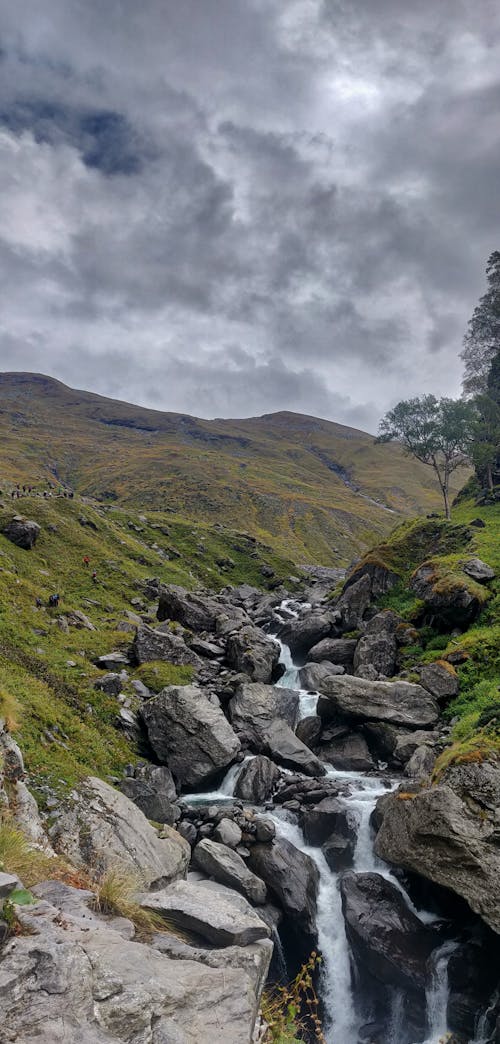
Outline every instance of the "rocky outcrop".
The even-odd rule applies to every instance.
[[[347,669],[352,667],[357,643],[357,639],[325,638],[310,649],[308,657],[311,661],[320,663],[326,661],[335,665],[341,666]]]
[[[449,700],[458,694],[459,688],[459,681],[458,676],[452,665],[444,661],[437,661],[437,662],[424,665],[419,669],[420,684],[436,698],[441,703]]]
[[[189,648],[181,637],[169,631],[159,631],[144,624],[138,628],[132,647],[132,656],[133,662],[139,665],[155,661],[164,661],[178,665],[190,665],[196,668],[201,668],[202,662],[195,652]]]
[[[292,926],[296,926],[312,940],[316,933],[316,907],[319,879],[319,872],[315,863],[309,856],[284,839],[278,839],[269,844],[257,844],[252,847],[249,860],[250,867],[266,884],[292,922]]]
[[[159,597],[157,615],[159,621],[171,620],[179,623],[184,627],[196,633],[211,632],[215,631],[217,615],[221,612],[221,608],[216,601],[208,596],[199,596],[179,586],[171,585],[161,585],[159,591]]]
[[[310,776],[323,776],[326,771],[325,766],[295,734],[285,722],[277,720],[269,724],[262,737],[262,745],[273,760],[286,767]]]
[[[25,550],[31,550],[35,544],[42,529],[39,524],[20,515],[17,515],[4,526],[2,531],[4,536],[15,545]]]
[[[410,582],[410,587],[425,604],[426,611],[433,621],[445,629],[469,626],[478,615],[486,595],[474,580],[468,578],[465,574],[446,572],[438,562],[427,562],[420,566],[413,575]]]
[[[180,928],[196,935],[216,946],[245,946],[269,936],[269,929],[244,898],[238,895],[236,903],[234,894],[200,888],[197,883],[189,881],[179,881],[167,889],[152,892],[142,897],[142,906],[175,921]]]
[[[157,832],[133,802],[102,780],[91,777],[84,781],[78,791],[73,793],[67,808],[60,813],[51,829],[49,836],[56,850],[67,857],[74,865],[100,871],[118,863],[135,869],[148,887],[158,888],[185,875],[190,856],[190,848],[180,835],[173,830],[167,838],[160,838]]]
[[[283,625],[278,632],[280,637],[289,647],[293,654],[304,655],[322,639],[331,635],[337,615],[331,612],[312,612],[302,617],[291,621]]]
[[[235,670],[248,674],[254,682],[269,683],[274,677],[280,657],[280,646],[274,641],[269,639],[259,627],[248,626],[228,636],[226,650],[226,659],[229,666]]]
[[[439,782],[406,798],[396,793],[382,798],[378,806],[378,812],[382,819],[375,843],[376,852],[387,861],[419,874],[461,896],[478,915],[495,931],[500,933],[500,882],[498,853],[500,841],[500,767],[497,762],[486,761],[452,766],[444,773]]]
[[[372,593],[370,575],[362,575],[351,582],[344,590],[336,605],[336,609],[340,616],[342,624],[342,630],[346,632],[358,629],[362,625],[364,615],[370,604]]]
[[[210,701],[203,691],[195,686],[172,686],[166,688],[156,697],[143,704],[141,714],[147,730],[149,741],[161,764],[166,764],[181,785],[187,787],[199,786],[230,765],[240,750],[240,742],[218,705]]]
[[[256,805],[263,804],[272,796],[273,790],[281,775],[276,765],[267,757],[263,755],[257,755],[244,763],[236,781],[234,793],[236,797]]]
[[[483,583],[492,580],[495,576],[495,572],[490,566],[480,559],[476,557],[467,560],[461,563],[462,571],[470,577],[478,582]]]
[[[386,565],[381,561],[368,557],[355,567],[346,580],[344,587],[344,592],[348,590],[362,579],[366,578],[369,582],[371,598],[376,599],[385,594],[395,586],[401,580],[400,575]]]
[[[355,817],[336,797],[325,797],[317,804],[304,809],[302,817],[302,825],[305,837],[308,843],[315,845],[321,845],[329,840],[332,835],[338,835],[355,842],[357,825]]]
[[[278,719],[293,727],[297,715],[299,699],[298,693],[293,690],[275,687],[259,683],[243,683],[237,688],[236,692],[229,705],[229,713],[230,719],[235,729],[244,740],[260,749],[263,739],[271,723]]]
[[[365,634],[358,642],[355,650],[353,663],[355,672],[361,667],[371,665],[380,675],[391,677],[395,672],[397,653],[397,643],[394,635],[386,631]]]
[[[388,682],[376,681],[345,675],[339,677],[331,676],[323,682],[323,690],[318,702],[318,714],[325,720],[339,719],[348,723],[383,722],[412,729],[430,727],[437,722],[439,714],[438,706],[434,698],[421,686],[401,681]]]
[[[158,766],[147,764],[135,767],[132,773],[124,778],[120,784],[120,789],[144,814],[148,819],[158,823],[174,824],[179,814],[178,808],[176,804],[176,790],[171,771],[165,766]]]
[[[193,854],[195,865],[206,874],[222,884],[233,888],[244,896],[252,904],[261,905],[266,902],[267,890],[263,881],[250,871],[243,860],[237,853],[227,846],[208,839],[203,839],[195,848]]]

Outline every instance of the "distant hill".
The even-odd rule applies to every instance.
[[[0,482],[61,483],[104,502],[167,511],[196,520],[222,524],[251,534],[297,562],[315,562],[327,565],[343,565],[394,527],[401,517],[442,508],[431,470],[408,458],[397,445],[375,445],[373,436],[347,426],[287,411],[243,420],[218,419],[209,421],[185,415],[151,410],[70,388],[48,376],[26,373],[0,373]]]

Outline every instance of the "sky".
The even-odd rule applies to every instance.
[[[487,256],[500,246],[500,5],[494,0],[206,0],[0,0],[0,369],[48,373],[70,385],[157,408],[208,417],[243,417],[284,410],[313,414],[375,432],[379,418],[400,399],[429,392],[456,397],[461,389],[460,347],[468,319],[483,289]]]

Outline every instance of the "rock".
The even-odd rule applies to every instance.
[[[296,726],[295,733],[298,739],[311,749],[315,748],[319,742],[321,734],[322,722],[318,715],[311,715],[301,719]]]
[[[409,728],[425,728],[433,725],[437,722],[439,714],[438,706],[434,698],[421,686],[401,681],[372,681],[345,675],[326,679],[318,703],[318,713],[325,720],[340,719],[350,723],[380,721]]]
[[[55,822],[50,831],[50,838],[56,850],[66,856],[74,865],[103,870],[118,862],[136,869],[148,887],[158,888],[185,875],[191,852],[181,836],[175,833],[168,839],[161,839],[140,810],[125,796],[100,779],[90,777],[82,783],[78,792],[73,792],[71,802]]]
[[[248,626],[228,636],[226,648],[226,659],[229,666],[234,669],[248,674],[254,682],[268,683],[272,680],[280,657],[280,647],[275,641],[271,640],[258,627]]]
[[[3,534],[7,539],[20,548],[27,550],[31,550],[35,544],[41,531],[41,527],[35,522],[20,515],[15,515],[3,528]]]
[[[447,629],[467,627],[474,621],[482,606],[484,600],[479,597],[478,589],[474,587],[474,581],[470,580],[463,574],[446,572],[444,566],[442,570],[438,562],[428,562],[417,568],[410,581],[410,587],[425,604],[426,610],[439,625]]]
[[[158,823],[165,823],[173,825],[178,817],[178,809],[175,804],[177,795],[172,775],[169,769],[165,766],[143,765],[136,768],[133,776],[128,776],[120,782],[120,789],[144,814],[148,819]]]
[[[351,572],[344,585],[344,593],[361,580],[366,578],[369,582],[369,587],[370,593],[373,599],[378,599],[381,595],[385,594],[395,586],[400,581],[401,577],[395,572],[388,567],[381,561],[376,561],[368,559],[355,566],[354,570]]]
[[[213,704],[197,686],[172,686],[165,688],[158,696],[142,705],[141,712],[151,745],[161,763],[167,764],[178,782],[184,786],[198,786],[229,766],[240,750],[240,742],[225,717],[220,707]]]
[[[92,631],[97,630],[88,617],[81,610],[70,610],[66,612],[66,619],[69,626],[79,629],[84,629]]]
[[[25,770],[22,752],[10,733],[4,730],[3,723],[3,719],[0,718],[0,775],[9,783],[14,784],[18,781],[23,779],[25,775]]]
[[[371,598],[371,581],[369,575],[363,575],[354,580],[351,578],[336,605],[337,612],[340,613],[342,621],[342,628],[345,632],[358,629],[362,624],[365,612],[370,604]]]
[[[349,870],[341,879],[341,895],[347,935],[357,960],[381,983],[421,994],[424,1000],[427,978],[427,963],[432,952],[440,944],[439,935],[425,925],[410,911],[397,887],[377,873],[355,873]]]
[[[491,1004],[492,995],[496,992],[498,976],[494,951],[479,938],[458,945],[450,955],[447,968],[449,989],[448,1018],[450,1029],[459,1035],[460,1039],[471,1040],[477,1039],[476,1030],[478,1017],[496,1005]]]
[[[377,854],[387,861],[419,874],[461,896],[478,915],[496,932],[500,932],[500,876],[498,872],[498,853],[500,793],[500,767],[496,762],[486,761],[460,764],[448,767],[437,784],[420,790],[410,799],[404,800],[396,794],[385,796],[378,804],[382,820],[375,844]]]
[[[343,837],[342,835],[334,833],[322,846],[322,851],[328,865],[333,872],[337,873],[352,866],[356,844],[355,838],[351,837]]]
[[[104,692],[108,695],[113,696],[118,696],[122,689],[122,682],[120,674],[113,672],[98,678],[93,682],[94,688]]]
[[[177,621],[183,626],[196,633],[215,631],[217,616],[222,609],[215,600],[209,597],[203,597],[189,592],[182,587],[171,585],[167,586],[161,585],[159,595],[159,601],[157,615],[160,621],[168,620]]]
[[[229,716],[234,727],[244,740],[259,747],[262,743],[262,738],[271,723],[277,719],[284,721],[293,727],[297,715],[299,700],[299,694],[293,690],[285,689],[259,683],[243,683],[238,687],[234,696],[229,703]]]
[[[307,843],[315,845],[321,845],[330,838],[333,834],[341,836],[353,842],[356,840],[357,822],[353,813],[347,809],[345,805],[335,797],[326,797],[314,806],[304,808],[302,816],[302,826]]]
[[[414,754],[418,747],[425,745],[431,745],[437,740],[438,736],[437,732],[432,732],[421,730],[417,730],[413,732],[395,732],[394,735],[395,742],[391,752],[393,760],[400,765],[405,765]]]
[[[317,613],[313,612],[305,616],[285,623],[279,630],[279,636],[289,647],[293,654],[305,654],[322,639],[330,635],[332,631],[334,618],[332,613]]]
[[[255,833],[257,841],[264,843],[267,843],[275,839],[276,831],[275,825],[271,819],[257,817],[255,823]]]
[[[17,876],[12,874],[0,871],[0,901],[1,901],[8,897],[13,891],[19,887],[19,880]]]
[[[268,725],[262,738],[263,745],[272,759],[287,767],[311,776],[322,776],[327,771],[322,763],[295,735],[291,728],[284,721],[276,720]]]
[[[495,575],[495,571],[488,565],[479,558],[472,558],[461,564],[461,567],[464,573],[465,573],[473,579],[481,583],[494,579]]]
[[[143,624],[137,631],[132,647],[133,662],[139,665],[155,661],[164,661],[178,665],[190,665],[198,669],[202,666],[202,662],[195,652],[190,649],[181,637],[170,631],[161,632]]]
[[[364,666],[371,666],[381,675],[391,678],[395,671],[397,652],[397,643],[394,635],[384,631],[364,635],[357,644],[354,656],[354,667],[355,671]]]
[[[125,667],[129,667],[129,658],[123,653],[118,651],[114,651],[107,654],[102,655],[97,658],[96,664],[99,668],[111,671],[115,668]]]
[[[226,895],[221,895],[186,881],[179,881],[166,889],[149,893],[141,898],[142,906],[173,919],[180,928],[196,934],[216,946],[248,945],[261,939],[269,937],[270,932],[268,927],[257,915],[249,904],[243,899],[241,905],[229,900]]]
[[[321,746],[321,758],[337,769],[342,771],[365,772],[372,770],[375,766],[366,742],[362,734],[358,732],[352,732],[345,736]]]
[[[432,775],[436,757],[436,753],[429,747],[425,745],[420,745],[414,752],[405,767],[405,775],[414,779],[423,779]]]
[[[190,648],[196,653],[201,656],[211,660],[215,659],[219,659],[223,657],[224,653],[222,646],[210,641],[195,637],[189,641]]]
[[[364,626],[366,634],[377,634],[384,633],[395,634],[401,625],[405,626],[405,621],[396,613],[390,609],[385,609],[376,613]]]
[[[311,661],[318,662],[327,661],[332,664],[348,668],[352,667],[354,655],[357,645],[357,639],[329,638],[325,638],[313,647],[309,652],[308,657]]]
[[[76,897],[69,910],[42,899],[36,906],[18,909],[25,933],[9,940],[3,948],[1,969],[2,1023],[11,1039],[27,1044],[133,1044],[148,1041],[159,1044],[198,1044],[202,1041],[216,1041],[220,1044],[250,1044],[270,954],[269,942],[252,945],[246,964],[233,950],[226,951],[219,968],[192,958],[185,952],[172,958],[150,945],[128,939],[107,920],[93,916],[76,889],[67,889]],[[240,916],[233,906],[233,916]]]
[[[223,637],[233,631],[245,626],[250,625],[252,622],[245,610],[240,607],[227,605],[224,611],[220,608],[216,621],[216,635]]]
[[[281,777],[280,771],[270,759],[263,755],[258,755],[244,763],[237,779],[234,791],[236,797],[256,805],[262,805],[271,798],[276,783]]]
[[[252,847],[249,860],[250,867],[266,884],[292,922],[291,927],[297,927],[311,939],[316,937],[316,906],[319,881],[319,871],[312,858],[284,839],[277,839],[270,844],[257,844]]]
[[[232,820],[224,817],[215,828],[214,833],[214,838],[216,842],[220,842],[224,846],[234,849],[242,842],[242,832],[238,824]]]
[[[452,665],[442,660],[434,663],[426,664],[419,668],[420,684],[440,702],[446,701],[457,695],[459,691],[459,681],[458,676]]]
[[[266,902],[267,890],[263,881],[250,871],[243,860],[236,852],[224,845],[204,838],[195,848],[193,854],[194,862],[203,872],[221,883],[233,888],[244,896],[250,902],[256,905],[261,905]]]
[[[135,692],[136,696],[143,700],[151,699],[152,694],[149,688],[139,679],[131,679],[130,683]]]
[[[299,681],[302,689],[314,692],[321,690],[321,686],[324,678],[332,674],[345,674],[345,668],[339,665],[335,665],[329,662],[322,662],[320,663],[308,663],[299,670]]]

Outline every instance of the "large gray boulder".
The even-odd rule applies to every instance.
[[[372,666],[380,674],[390,678],[395,672],[397,653],[397,643],[394,635],[386,631],[365,634],[358,642],[355,650],[353,663],[355,671],[364,666]]]
[[[160,585],[157,615],[159,621],[173,620],[195,633],[215,631],[217,615],[222,611],[220,605],[211,597],[194,594],[179,586],[171,585]]]
[[[321,745],[320,752],[322,760],[326,761],[340,771],[367,772],[375,768],[367,743],[363,735],[358,732],[350,732],[331,740],[327,743]]]
[[[171,771],[165,766],[159,766],[149,764],[138,766],[134,770],[133,775],[126,776],[120,783],[120,789],[144,814],[148,819],[158,823],[165,823],[173,825],[178,817],[178,809],[176,805],[176,790]]]
[[[358,629],[363,621],[364,615],[370,604],[372,595],[372,589],[370,576],[356,574],[356,580],[349,579],[340,598],[336,604],[336,610],[340,615],[342,623],[342,630],[346,632]]]
[[[396,793],[382,798],[376,808],[382,821],[375,843],[376,851],[383,859],[420,875],[462,897],[474,911],[496,932],[500,934],[500,863],[499,856],[500,830],[500,766],[495,762],[486,760],[480,763],[464,763],[448,768],[438,783],[419,790],[406,799]]]
[[[452,665],[443,660],[424,665],[419,668],[420,684],[428,691],[439,701],[445,703],[457,695],[459,691],[459,680],[456,672]]]
[[[428,960],[433,950],[440,945],[439,935],[419,920],[409,909],[399,889],[389,881],[377,873],[355,873],[349,870],[341,879],[342,904],[348,938],[356,958],[377,980],[385,985],[419,993],[423,1001],[428,977]]]
[[[2,995],[2,1026],[8,1029],[8,1038],[23,1044],[131,1044],[149,1041],[156,1044],[198,1044],[202,1041],[216,1041],[220,1044],[250,1044],[270,955],[268,940],[249,946],[246,960],[246,948],[231,948],[218,952],[214,960],[190,946],[172,957],[151,945],[132,940],[116,926],[88,910],[88,894],[59,884],[58,894],[31,907],[19,908],[19,915],[24,931],[4,945],[0,970],[0,988]],[[155,938],[166,942],[171,936],[159,935]]]
[[[257,755],[244,763],[238,776],[234,790],[235,797],[256,805],[261,805],[270,799],[277,781],[281,778],[281,774],[274,762],[264,755]]]
[[[248,674],[254,682],[268,683],[273,679],[280,657],[280,647],[278,643],[268,638],[260,628],[253,626],[247,626],[228,636],[226,647],[226,659],[229,666],[235,670]]]
[[[323,798],[317,805],[305,807],[302,814],[302,826],[307,842],[314,845],[321,845],[329,840],[332,835],[338,835],[354,842],[356,838],[357,826],[356,816],[336,797],[331,796]]]
[[[289,647],[293,654],[304,655],[322,639],[330,635],[334,628],[335,614],[331,612],[312,612],[286,623],[279,630],[279,636]]]
[[[325,638],[310,649],[307,657],[312,661],[320,663],[326,661],[335,665],[341,666],[347,669],[352,667],[357,643],[357,639],[337,638]]]
[[[273,760],[286,767],[310,776],[323,776],[326,772],[325,766],[295,734],[291,728],[283,721],[277,720],[269,724],[262,737],[262,745]]]
[[[367,558],[356,566],[347,578],[344,585],[344,594],[362,579],[369,582],[369,588],[371,596],[376,599],[390,590],[400,581],[401,577],[381,561],[367,555]]]
[[[142,705],[141,712],[151,745],[160,762],[167,765],[179,783],[184,787],[197,786],[207,781],[230,765],[240,750],[240,741],[226,719],[220,707],[211,702],[199,687],[193,686],[168,686],[156,697]]]
[[[132,647],[132,656],[133,662],[139,665],[155,661],[165,661],[177,665],[190,665],[196,668],[201,668],[202,662],[195,652],[189,648],[181,637],[169,631],[160,631],[143,624],[137,630]]]
[[[247,945],[269,936],[270,930],[242,896],[237,896],[238,902],[218,892],[202,888],[198,884],[187,881],[179,881],[166,889],[149,893],[143,896],[141,901],[143,906],[171,919],[182,929],[196,934],[216,946]]]
[[[292,927],[296,926],[310,938],[314,939],[316,932],[316,909],[319,880],[319,872],[314,860],[285,839],[278,839],[269,844],[257,844],[252,846],[249,862],[251,868],[266,884],[292,922]]]
[[[462,573],[443,574],[439,566],[431,561],[420,566],[413,575],[410,581],[410,587],[425,604],[427,610],[434,620],[447,629],[458,627],[462,628],[470,625],[478,615],[484,601],[483,593],[476,582]]]
[[[469,559],[461,564],[462,571],[478,582],[483,583],[488,581],[494,579],[495,575],[494,569],[477,557]]]
[[[237,853],[227,846],[208,839],[202,839],[194,849],[193,858],[196,865],[206,874],[222,884],[233,888],[244,896],[251,904],[260,905],[266,903],[267,891],[264,882],[249,870],[242,858]]]
[[[297,715],[299,702],[299,695],[296,691],[258,683],[244,683],[239,686],[229,704],[229,714],[231,722],[236,730],[247,742],[260,747],[262,743],[262,738],[271,723],[277,719],[284,721],[290,726],[294,726]]]
[[[40,525],[32,520],[28,520],[24,516],[16,515],[3,528],[3,535],[11,542],[22,549],[31,550],[34,546],[41,530]]]
[[[400,681],[376,681],[346,675],[328,677],[323,684],[323,690],[318,702],[318,714],[325,720],[341,720],[354,723],[373,722],[384,722],[411,729],[432,727],[438,721],[439,709],[436,700],[422,686]]]
[[[73,793],[66,809],[59,815],[50,831],[50,837],[55,849],[77,866],[103,871],[116,864],[129,866],[138,873],[147,887],[158,888],[185,876],[190,856],[190,848],[181,836],[172,830],[167,838],[161,838],[138,807],[124,795],[100,779],[91,777],[83,782],[78,791]]]
[[[312,662],[304,665],[299,671],[299,681],[302,689],[314,692],[321,690],[323,679],[331,675],[345,674],[345,668],[339,665],[335,665],[329,662],[322,662],[320,663]]]

